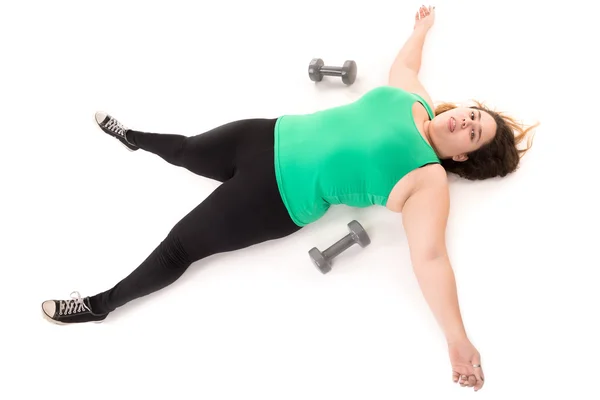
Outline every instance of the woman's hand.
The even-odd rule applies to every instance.
[[[484,375],[480,364],[481,362],[479,353],[467,338],[448,344],[450,360],[452,367],[452,376],[454,383],[459,382],[462,387],[473,387],[476,392],[481,389],[484,383]]]
[[[423,4],[417,12],[415,16],[415,22],[414,29],[423,29],[427,31],[431,28],[434,23],[435,17],[435,7],[430,6],[426,8]]]

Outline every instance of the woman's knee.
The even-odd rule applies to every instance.
[[[187,250],[177,234],[171,231],[167,236],[159,245],[158,257],[158,261],[161,266],[167,269],[185,269],[194,261],[190,256],[189,251]]]

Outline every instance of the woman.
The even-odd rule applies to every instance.
[[[515,147],[527,133],[509,119],[483,107],[459,108],[445,103],[433,113],[433,102],[418,80],[422,48],[427,33],[434,22],[435,9],[422,6],[416,16],[414,31],[391,66],[388,85],[371,90],[356,102],[306,115],[286,115],[276,119],[252,119],[235,121],[193,137],[130,130],[108,114],[96,113],[96,122],[104,132],[116,138],[130,150],[143,149],[199,175],[222,182],[205,200],[178,222],[139,267],[109,290],[83,299],[76,291],[72,300],[48,300],[42,304],[44,315],[56,323],[77,323],[104,320],[109,313],[131,301],[161,289],[177,280],[192,263],[214,254],[240,249],[263,242],[288,236],[320,218],[333,203],[361,207],[380,205],[402,214],[415,273],[424,295],[447,338],[454,382],[480,390],[484,380],[479,354],[467,337],[461,318],[453,273],[445,247],[445,231],[449,208],[449,195],[446,171],[452,172],[468,179],[481,179],[508,174],[516,169],[522,152]],[[521,132],[515,139],[514,131]]]

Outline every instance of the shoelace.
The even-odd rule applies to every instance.
[[[91,311],[85,304],[83,299],[77,291],[76,291],[71,293],[72,300],[59,300],[59,315],[68,315],[83,312],[86,310]]]
[[[105,125],[106,128],[122,137],[124,137],[126,128],[114,118],[110,117],[108,122]]]

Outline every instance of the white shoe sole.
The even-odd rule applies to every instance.
[[[48,321],[57,325],[63,325],[82,324],[80,323],[68,323],[62,322],[55,320],[46,314],[46,313],[42,308],[42,313],[44,318]],[[104,320],[99,320],[101,321],[89,321],[84,323],[94,323],[98,324],[104,322]]]

